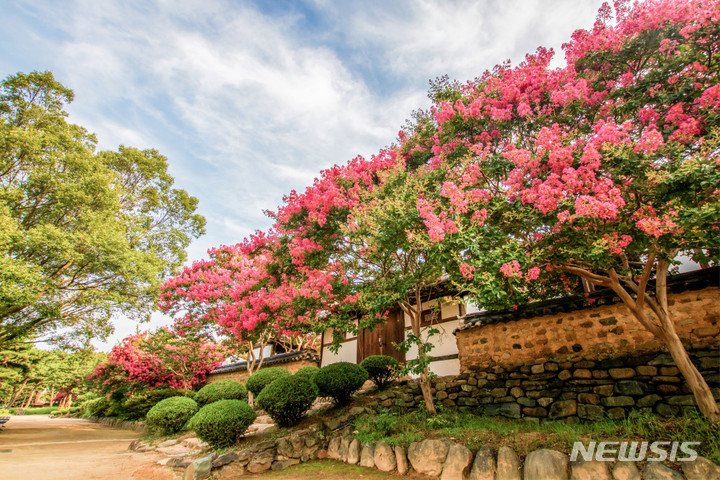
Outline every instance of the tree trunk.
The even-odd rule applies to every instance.
[[[33,389],[30,394],[25,404],[22,408],[25,409],[29,408],[34,398],[36,391],[36,389]]]
[[[720,422],[720,411],[710,388],[701,374],[691,360],[683,344],[673,328],[673,332],[665,332],[666,336],[665,343],[675,363],[682,374],[689,388],[693,394],[700,411],[706,418],[713,422]]]
[[[29,379],[25,379],[18,389],[17,388],[16,390],[14,386],[14,391],[8,404],[9,407],[12,407],[18,399],[20,395],[26,386]]]
[[[430,377],[429,367],[425,367],[420,375],[420,386],[427,411],[432,415],[437,415],[429,379]],[[419,289],[416,289],[416,304],[414,308],[410,306],[408,308],[411,318],[411,325],[413,333],[421,341],[421,299]],[[426,349],[422,341],[418,342],[418,359],[422,361],[426,360],[428,356]]]
[[[618,295],[636,319],[657,338],[664,344],[684,378],[695,399],[701,414],[713,422],[720,422],[720,410],[707,383],[691,360],[677,333],[669,308],[667,296],[667,277],[670,264],[666,259],[658,259],[656,264],[656,252],[651,252],[639,282],[627,277],[620,277],[613,268],[608,271],[610,277],[603,277],[583,269],[572,267],[563,267],[562,270],[576,274],[599,285],[609,287]],[[653,269],[657,264],[655,294],[654,298],[647,294],[646,289]],[[669,252],[667,258],[674,258],[677,252]],[[634,291],[635,297],[629,293],[625,286]]]

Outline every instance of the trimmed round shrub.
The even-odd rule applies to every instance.
[[[149,410],[159,402],[164,399],[179,396],[185,396],[182,390],[167,388],[160,388],[158,389],[146,390],[134,393],[125,400],[123,404],[124,412],[124,417],[131,420],[137,420],[145,418]]]
[[[190,398],[179,396],[164,399],[159,402],[149,410],[146,416],[146,424],[149,430],[158,431],[163,434],[170,434],[175,433],[181,430],[188,420],[192,418],[198,411],[198,407],[196,402]]]
[[[233,399],[225,399],[206,405],[200,409],[190,421],[190,425],[199,438],[217,448],[232,446],[237,442],[239,436],[243,434],[256,418],[256,412],[244,401]]]
[[[293,376],[305,378],[314,381],[315,377],[320,370],[320,368],[313,366],[309,366],[299,369]]]
[[[379,388],[383,388],[396,379],[399,371],[400,365],[398,361],[394,358],[386,355],[375,355],[365,358],[359,365],[366,370],[371,381],[376,384]]]
[[[317,374],[314,381],[318,387],[320,395],[333,398],[336,404],[341,405],[348,403],[352,394],[361,388],[364,383],[368,378],[368,374],[361,366],[346,362],[338,362],[322,368]]]
[[[285,427],[297,424],[305,413],[312,405],[319,393],[318,388],[312,380],[296,374],[280,378],[264,388],[257,398],[257,403],[275,422],[279,427]]]
[[[236,381],[228,379],[224,379],[206,385],[199,390],[195,396],[195,400],[198,404],[201,407],[219,400],[228,399],[244,399],[247,395],[247,390],[244,385]]]
[[[292,375],[288,371],[280,367],[271,367],[259,370],[251,375],[246,382],[247,389],[256,397],[260,394],[263,389],[279,378]]]

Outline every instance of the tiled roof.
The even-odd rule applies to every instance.
[[[456,331],[474,328],[489,324],[502,323],[511,321],[592,308],[621,302],[620,298],[609,288],[603,288],[592,293],[587,297],[580,295],[576,295],[531,303],[520,307],[516,310],[490,311],[471,313],[460,318],[461,324]],[[713,267],[670,276],[667,281],[668,293],[678,293],[690,290],[697,290],[712,286],[720,286],[720,267]],[[654,293],[654,280],[647,286],[650,294]],[[587,299],[593,299],[595,303],[590,303]]]
[[[265,359],[262,364],[262,367],[270,366],[300,360],[307,360],[319,362],[319,355],[313,350],[305,350],[294,351],[270,356]],[[242,361],[233,363],[216,367],[209,375],[247,370],[247,361]]]

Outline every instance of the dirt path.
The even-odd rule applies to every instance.
[[[128,452],[127,448],[130,442],[141,435],[136,432],[112,428],[80,419],[52,419],[47,416],[13,416],[0,435],[0,477],[4,480],[63,480],[67,479],[140,480],[175,480],[175,476],[168,470],[156,465],[156,461],[162,457],[156,454]]]

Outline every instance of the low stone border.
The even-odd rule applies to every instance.
[[[136,431],[142,433],[147,433],[147,430],[143,422],[134,422],[122,420],[116,418],[104,417],[87,417],[86,419],[92,422],[107,425],[116,428],[127,430],[131,430]]]
[[[428,439],[411,444],[408,448],[390,445],[385,442],[363,443],[354,437],[350,421],[367,409],[361,407],[354,407],[342,416],[298,430],[285,437],[263,441],[242,450],[218,455],[214,453],[195,459],[178,457],[166,459],[159,463],[184,470],[184,480],[204,479],[215,473],[221,478],[234,478],[239,475],[262,473],[269,470],[278,471],[303,462],[316,459],[328,459],[402,475],[412,472],[443,480],[699,480],[720,480],[720,467],[701,456],[691,462],[680,462],[682,473],[660,462],[653,461],[631,462],[570,461],[569,456],[556,450],[542,449],[531,452],[523,461],[513,449],[504,446],[496,450],[486,446],[474,453],[464,446],[447,439]],[[136,449],[143,448],[138,442]]]

